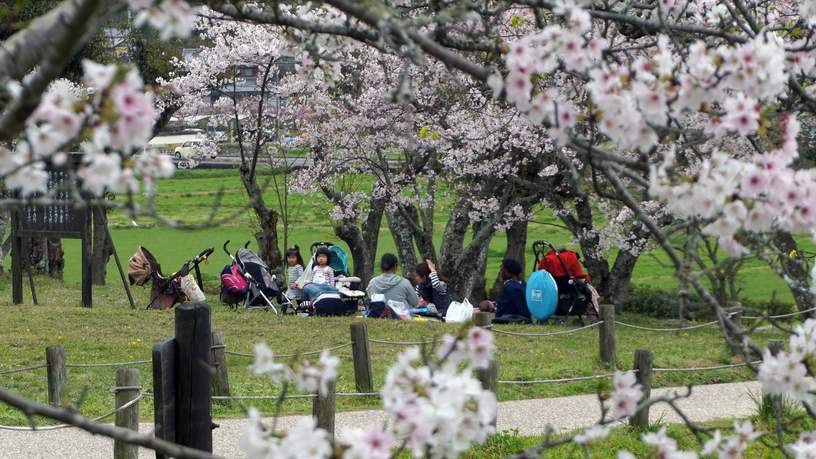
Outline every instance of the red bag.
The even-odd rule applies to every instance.
[[[229,268],[224,270],[221,275],[221,286],[222,290],[227,292],[232,295],[242,295],[246,293],[248,289],[248,284],[246,279],[239,272],[236,264],[232,264]]]
[[[589,276],[584,272],[578,258],[577,253],[569,250],[559,250],[557,251],[549,250],[545,256],[540,260],[539,269],[548,271],[554,277],[562,277],[567,276],[578,279],[584,279],[589,280]]]

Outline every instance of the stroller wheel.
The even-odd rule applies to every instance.
[[[566,320],[564,319],[558,319],[557,321],[557,325],[562,326],[566,326]]]

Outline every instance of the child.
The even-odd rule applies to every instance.
[[[503,281],[503,287],[499,297],[495,303],[487,301],[483,301],[479,306],[479,309],[486,312],[494,310],[496,314],[495,323],[531,323],[531,314],[527,306],[525,293],[526,285],[520,278],[522,273],[522,268],[519,262],[513,259],[505,259],[502,263],[500,274]]]
[[[415,273],[416,291],[420,298],[419,306],[428,308],[430,313],[437,314],[444,317],[451,302],[450,297],[447,291],[447,280],[437,272],[435,264],[430,260],[425,260],[427,261],[416,266]]]
[[[313,269],[312,283],[334,286],[335,281],[334,276],[334,270],[328,265],[330,256],[330,252],[325,248],[320,248],[317,252],[315,257],[316,265]]]
[[[303,265],[303,260],[297,245],[295,245],[287,250],[286,254],[287,266],[287,274],[289,283],[287,293],[287,295],[290,299],[297,300],[301,299],[302,295],[302,291],[297,286],[297,281],[302,275],[304,270]]]

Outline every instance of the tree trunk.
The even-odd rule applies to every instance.
[[[386,215],[390,231],[393,237],[402,269],[403,275],[409,279],[413,279],[413,276],[417,262],[416,251],[414,245],[413,233],[409,225],[404,219],[401,212],[397,210],[386,209]]]
[[[5,209],[0,209],[0,274],[4,273],[4,267],[5,257],[8,249],[6,247],[6,235],[7,225],[10,221],[10,216],[9,212]],[[8,240],[10,241],[10,237]]]
[[[470,209],[470,199],[460,196],[457,200],[450,214],[449,219],[444,231],[440,249],[440,254],[438,262],[439,270],[453,280],[454,271],[458,256],[462,253],[464,246],[464,241],[469,225],[469,219],[467,214]]]
[[[808,287],[812,287],[810,281],[811,277],[800,261],[800,257],[789,257],[787,255],[793,252],[798,252],[798,246],[795,240],[790,233],[779,231],[774,234],[774,241],[780,250],[784,255],[779,257],[783,269],[786,274],[792,281],[788,284],[797,306],[800,311],[812,308],[816,303],[814,295]],[[812,317],[815,315],[809,312],[808,317]]]
[[[62,280],[64,272],[64,253],[62,249],[60,238],[43,238],[28,238],[29,250],[29,265],[35,273],[42,274],[47,274],[56,279]]]
[[[113,243],[109,240],[106,229],[108,224],[107,211],[104,207],[96,206],[92,208],[93,228],[93,243],[91,260],[92,276],[92,283],[95,285],[106,285],[107,265],[112,252]]]
[[[514,259],[520,262],[521,266],[526,269],[526,250],[528,230],[528,220],[521,220],[516,222],[505,231],[507,240],[504,258]],[[490,291],[490,298],[497,298],[502,288],[503,284],[500,273],[498,273]]]
[[[277,275],[279,279],[283,279],[283,270],[281,253],[278,244],[278,233],[277,229],[278,215],[275,211],[267,207],[264,201],[262,191],[257,182],[256,177],[243,167],[240,174],[242,182],[250,200],[250,204],[258,220],[259,231],[255,235],[259,249],[258,255],[266,262],[272,272]]]
[[[605,291],[602,295],[604,296],[603,301],[620,307],[625,300],[630,288],[634,268],[639,257],[638,255],[634,255],[627,251],[621,250],[618,254],[608,278]]]

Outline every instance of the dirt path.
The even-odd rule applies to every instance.
[[[579,395],[566,397],[502,402],[499,407],[498,422],[499,430],[517,429],[520,435],[535,435],[543,433],[548,424],[560,431],[568,431],[590,425],[596,421],[600,413],[596,395]],[[113,445],[111,440],[93,436],[75,428],[42,432],[17,432],[0,430],[0,458],[41,458],[45,459],[66,458],[111,459]],[[745,417],[755,413],[756,407],[750,395],[759,393],[759,384],[755,382],[695,386],[691,397],[680,404],[691,420],[698,422],[731,417]],[[214,452],[229,458],[239,457],[238,444],[244,423],[243,419],[226,419],[217,421],[222,426],[214,431]],[[336,419],[337,433],[340,438],[351,428],[372,428],[383,425],[387,418],[381,410],[338,412]],[[666,423],[677,423],[681,420],[662,405],[651,409],[651,420]],[[685,388],[653,389],[653,397],[677,391],[685,393]],[[284,430],[298,420],[299,416],[288,416],[278,421]],[[152,451],[140,450],[140,458],[154,458]],[[152,424],[142,424],[139,430],[146,432],[152,430]]]

